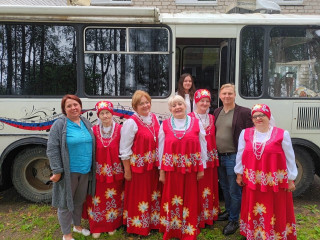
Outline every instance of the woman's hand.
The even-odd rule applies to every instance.
[[[125,170],[124,176],[125,180],[130,181],[131,181],[132,177],[131,169],[126,169],[128,170]]]
[[[51,181],[54,182],[58,182],[59,181],[61,177],[61,173],[57,173],[59,174],[53,174],[50,178]]]
[[[130,162],[130,160],[128,159],[126,160],[122,160],[122,161],[124,168],[124,176],[125,180],[130,181],[131,181],[132,177]]]
[[[164,185],[165,181],[165,171],[164,170],[160,170],[160,172],[159,181],[163,183]]]
[[[243,181],[243,177],[242,174],[237,174],[237,178],[236,181],[238,185],[242,187],[243,186],[245,185]]]
[[[293,192],[296,188],[293,180],[288,180],[288,187],[287,191],[289,192]]]
[[[197,179],[198,181],[204,177],[204,171],[200,171],[202,172],[198,172],[197,175]]]

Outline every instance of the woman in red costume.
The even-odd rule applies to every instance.
[[[120,154],[124,167],[125,189],[123,223],[127,226],[127,232],[147,236],[151,229],[159,229],[160,209],[160,198],[161,196],[159,180],[159,172],[158,168],[159,164],[157,153],[159,123],[157,118],[154,114],[150,112],[151,108],[151,98],[148,93],[137,89],[132,98],[132,106],[135,112],[130,119],[126,120],[121,131],[120,150]]]
[[[106,101],[101,101],[96,104],[95,108],[98,116],[98,124],[92,128],[96,141],[96,193],[94,197],[88,196],[87,198],[86,207],[91,231],[93,238],[99,238],[102,232],[107,232],[111,235],[113,235],[117,228],[122,225],[123,203],[124,186],[123,185],[123,170],[119,155],[119,146],[121,125],[113,121],[113,103]]]
[[[161,126],[159,132],[159,159],[161,159],[160,166],[160,181],[164,183],[161,203],[160,232],[164,233],[163,239],[177,238],[182,239],[196,239],[200,231],[198,225],[198,182],[204,175],[204,168],[206,167],[207,153],[207,149],[205,137],[205,131],[201,123],[198,119],[186,115],[186,102],[181,96],[177,95],[170,98],[168,103],[170,112],[172,113],[172,117],[164,121]]]
[[[202,124],[205,130],[206,130],[207,152],[208,157],[207,162],[207,167],[204,171],[204,178],[198,181],[198,192],[199,201],[198,199],[199,209],[199,227],[204,228],[206,223],[208,225],[213,225],[213,221],[217,220],[219,211],[219,198],[218,179],[218,175],[217,168],[219,165],[218,155],[216,147],[215,130],[215,126],[214,124],[215,120],[214,116],[208,113],[211,101],[211,95],[209,91],[205,89],[200,89],[195,92],[194,98],[195,104],[194,108],[194,112],[190,113],[189,116],[197,118]]]
[[[289,133],[285,130],[275,127],[271,112],[268,106],[264,104],[257,104],[253,106],[251,115],[254,124],[254,128],[248,128],[242,131],[239,138],[239,143],[235,169],[237,176],[237,183],[243,187],[242,197],[240,227],[240,233],[249,240],[254,239],[286,239],[288,240],[297,239],[297,235],[293,204],[292,193],[295,189],[294,179],[297,177],[297,170],[295,162],[295,157]]]

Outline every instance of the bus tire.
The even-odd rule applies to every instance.
[[[29,200],[33,202],[50,202],[52,197],[52,184],[49,179],[51,172],[50,168],[49,161],[46,155],[46,151],[45,147],[35,147],[33,148],[28,148],[19,153],[15,159],[13,164],[12,175],[12,181],[15,188],[20,195]]]
[[[298,173],[297,177],[295,181],[296,189],[293,193],[294,197],[298,196],[305,192],[310,186],[312,183],[314,179],[315,168],[314,165],[312,158],[308,152],[303,148],[299,147],[295,147],[294,149],[295,153],[296,163],[298,169]]]

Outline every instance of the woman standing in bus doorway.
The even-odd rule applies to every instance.
[[[208,157],[206,165],[207,167],[204,171],[204,178],[198,181],[199,193],[198,195],[199,199],[198,201],[199,205],[199,220],[200,218],[199,227],[204,228],[206,223],[208,225],[213,225],[213,223],[218,217],[218,213],[220,212],[219,203],[218,175],[217,168],[219,165],[218,154],[216,145],[215,132],[215,126],[214,124],[215,120],[214,116],[208,113],[211,101],[211,96],[210,92],[206,89],[200,89],[195,92],[194,97],[195,105],[194,112],[190,113],[189,116],[197,118],[202,124],[205,130],[206,130],[207,152]]]
[[[290,137],[288,132],[275,126],[270,109],[266,104],[257,104],[253,106],[251,114],[253,119],[254,127],[243,130],[240,135],[239,139],[238,154],[237,152],[235,171],[237,175],[237,183],[243,187],[242,198],[240,224],[240,233],[249,240],[254,239],[297,239],[297,235],[293,204],[292,193],[295,189],[294,179],[297,177],[297,168],[295,162],[295,157]]]
[[[160,198],[161,194],[159,182],[159,177],[157,152],[159,124],[157,117],[151,111],[151,98],[148,93],[137,89],[132,98],[132,106],[135,112],[129,119],[125,121],[121,130],[120,149],[120,156],[124,166],[125,189],[123,221],[127,228],[127,232],[145,236],[149,234],[151,229],[159,229],[160,207]]]
[[[206,167],[207,153],[207,149],[205,137],[206,133],[198,119],[186,115],[186,104],[184,99],[180,95],[175,95],[169,99],[168,106],[173,116],[163,122],[159,131],[159,159],[161,159],[160,166],[160,181],[164,183],[161,203],[160,224],[160,232],[164,233],[163,239],[177,238],[182,239],[196,239],[201,230],[198,227],[198,182],[204,175],[204,168]]]
[[[121,125],[113,121],[113,104],[108,101],[100,101],[95,106],[96,111],[98,118],[98,124],[92,128],[96,141],[96,192],[94,197],[90,196],[87,197],[86,205],[87,217],[89,219],[90,229],[93,238],[99,238],[102,232],[107,232],[111,235],[115,234],[116,229],[122,225],[123,203],[124,188],[123,183],[123,170],[119,155],[119,146]]]
[[[55,121],[50,131],[47,147],[47,154],[53,174],[50,179],[53,183],[53,190],[52,205],[58,208],[58,216],[59,222],[63,235],[63,240],[68,240],[73,239],[71,231],[71,223],[74,223],[73,231],[86,236],[90,235],[90,231],[81,227],[81,218],[83,207],[87,193],[94,197],[95,189],[95,179],[93,175],[95,171],[95,143],[93,133],[91,129],[92,125],[88,120],[81,116],[82,104],[81,100],[76,95],[65,95],[61,102],[61,107],[63,115]]]
[[[183,96],[182,97],[185,99],[186,107],[187,114],[193,111],[193,97],[196,90],[195,87],[193,78],[190,73],[185,73],[181,75],[178,82],[178,86],[177,95]]]

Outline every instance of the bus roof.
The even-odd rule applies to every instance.
[[[108,22],[115,23],[159,23],[159,9],[154,7],[116,7],[112,6],[108,7],[82,6],[37,6],[5,5],[0,7],[0,21],[36,21],[54,22],[58,21],[67,22],[92,22],[97,23],[99,22],[104,23]]]
[[[283,14],[263,14],[259,13],[241,14],[227,14],[205,13],[195,13],[186,12],[182,13],[172,14],[166,13],[162,13],[160,17],[160,22],[167,24],[214,24],[241,25],[246,24],[253,25],[280,25],[278,24],[291,25],[314,24],[316,25],[320,24],[320,15],[305,15]]]
[[[102,23],[152,23],[175,24],[186,24],[190,25],[203,24],[240,25],[301,25],[305,24],[314,25],[320,25],[320,15],[277,14],[263,14],[259,13],[239,14],[200,13],[192,12],[185,12],[172,14],[170,13],[160,13],[159,9],[155,7],[102,6],[39,6],[7,5],[0,6],[0,21],[31,21],[38,22],[42,21],[47,22],[69,22]]]

